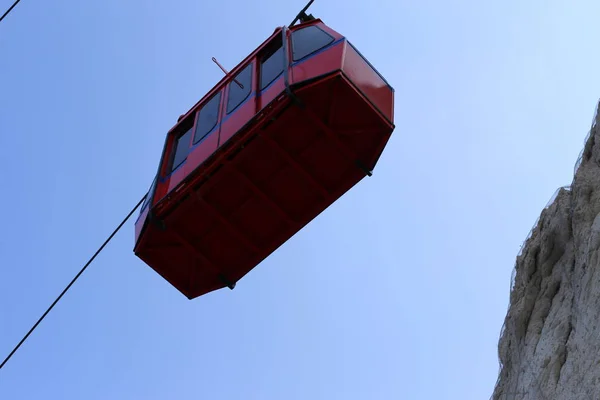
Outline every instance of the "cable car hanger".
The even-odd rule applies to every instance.
[[[290,27],[294,26],[299,19],[302,23],[310,21],[315,19],[315,17],[311,14],[307,15],[306,12],[310,6],[314,1],[315,0],[310,0],[305,6],[296,16],[293,21],[292,21],[288,27]]]

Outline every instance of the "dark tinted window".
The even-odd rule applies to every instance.
[[[140,214],[143,212],[150,202],[151,198],[152,195],[153,197],[153,193],[156,182],[156,177],[153,181],[149,190],[147,193],[146,197],[142,206],[140,210]]]
[[[193,119],[188,118],[188,120],[182,124],[180,132],[184,132],[176,137],[173,147],[174,151],[172,154],[171,172],[177,168],[185,160],[187,156],[189,151],[193,125]]]
[[[261,60],[260,81],[260,90],[262,90],[268,86],[272,82],[283,72],[284,66],[284,59],[281,36],[278,36],[266,49],[265,53]]]
[[[251,86],[252,64],[249,65],[239,72],[229,84],[229,89],[227,105],[227,113],[229,113],[242,103],[249,95],[251,91]]]
[[[316,26],[311,26],[292,32],[293,61],[297,61],[317,51],[330,44],[334,41],[334,38]]]
[[[202,107],[198,113],[196,128],[194,138],[194,144],[198,143],[201,140],[216,126],[218,120],[218,116],[221,96],[221,91],[215,95]]]

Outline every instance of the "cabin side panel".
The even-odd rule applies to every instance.
[[[157,202],[169,193],[185,178],[186,174],[185,168],[188,161],[188,157],[194,133],[196,122],[196,113],[190,113],[178,123],[173,130],[169,132],[163,157],[159,171],[159,176],[154,201]]]
[[[185,116],[168,135],[165,147],[164,154],[159,172],[160,177],[153,200],[153,204],[157,203],[169,193],[179,186],[183,180],[191,174],[214,153],[218,146],[219,134],[221,128],[220,117],[220,112],[223,101],[223,90],[215,93],[192,112]]]
[[[352,82],[373,104],[385,117],[392,125],[394,121],[393,105],[394,107],[394,90],[378,72],[358,51],[348,40],[345,45],[345,51],[343,63],[343,72]]]
[[[188,163],[185,168],[186,176],[190,175],[208,159],[218,148],[219,137],[221,128],[222,106],[224,100],[223,89],[212,96],[197,112],[194,136],[192,140]]]
[[[272,38],[257,56],[256,86],[257,90],[256,113],[260,112],[282,93],[285,89],[284,78],[283,80],[285,61],[281,30],[279,34]]]
[[[330,34],[323,29],[323,24],[309,26],[293,31],[291,37],[290,55],[291,67],[291,83],[297,83],[321,76],[337,70],[341,69],[343,56],[343,44],[344,38],[336,34]]]
[[[226,142],[240,130],[254,116],[256,109],[255,83],[256,70],[256,62],[253,61],[239,72],[225,88],[226,98],[222,108],[223,115],[219,141],[219,147],[223,146]]]
[[[271,83],[268,87],[260,91],[260,95],[257,100],[258,111],[261,111],[280,95],[285,89],[284,79],[281,74],[276,80]]]

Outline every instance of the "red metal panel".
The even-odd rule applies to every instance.
[[[215,152],[218,146],[219,135],[220,131],[220,125],[215,130],[200,143],[194,147],[188,157],[185,167],[185,176],[192,174],[196,168],[197,168],[208,158]]]
[[[186,176],[185,166],[187,163],[187,159],[173,172],[169,173],[170,159],[173,149],[173,143],[176,135],[173,131],[169,131],[165,153],[165,157],[161,166],[160,167],[160,177],[164,178],[159,178],[156,187],[156,192],[153,201],[155,204],[162,199],[174,189]],[[190,137],[190,144],[192,139]]]
[[[168,187],[167,191],[169,192],[173,191],[173,189],[183,181],[187,175],[187,173],[185,167],[187,163],[187,159],[184,164],[171,174],[170,178],[168,178]]]
[[[343,71],[358,88],[383,114],[393,124],[393,91],[385,81],[380,76],[354,48],[346,42],[345,47],[345,54],[343,62]]]
[[[223,114],[222,105],[224,101],[223,98],[223,91],[221,91],[218,115],[216,125],[211,132],[199,142],[192,146],[185,165],[185,177],[189,176],[217,150],[219,142],[219,137],[221,129],[221,124],[220,122]],[[199,121],[195,121],[194,128],[195,129]],[[202,110],[203,105],[198,107],[198,110]],[[192,138],[192,143],[196,139]]]
[[[295,83],[299,82],[341,69],[344,49],[343,41],[340,41],[336,44],[335,44],[314,56],[309,58],[305,61],[301,60],[296,64],[292,64],[291,73],[291,83]]]
[[[250,94],[250,98],[243,103],[236,111],[226,118],[222,124],[220,135],[220,142],[219,146],[222,146],[240,130],[254,115],[256,97]]]
[[[283,74],[282,74],[268,87],[262,91],[257,99],[257,104],[258,110],[261,110],[282,93],[285,88]]]
[[[220,135],[219,146],[222,146],[254,117],[256,108],[256,66],[257,62],[252,62],[252,90],[247,99],[246,99],[233,111],[229,114],[226,113],[226,107],[228,99],[226,95],[222,110],[223,114],[222,123]],[[224,91],[228,92],[227,87]]]

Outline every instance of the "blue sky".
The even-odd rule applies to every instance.
[[[555,188],[569,183],[600,92],[598,39],[600,4],[592,1],[418,2],[317,0],[310,11],[349,38],[396,89],[396,130],[373,175],[353,189],[241,281],[233,292],[225,289],[189,302],[133,255],[133,224],[128,223],[0,373],[0,399],[158,399],[186,397],[220,399],[389,399],[481,399],[490,397],[498,374],[497,342],[508,302],[510,276],[519,247]],[[223,76],[211,57],[230,69],[282,24],[290,23],[303,2],[226,2],[170,1],[37,2],[25,0],[0,24],[0,162],[3,167],[0,244],[0,356],[4,358],[150,185],[167,129]],[[0,0],[2,10],[13,1]]]

